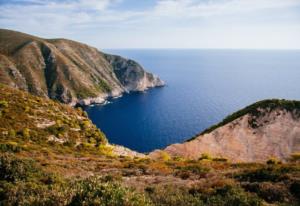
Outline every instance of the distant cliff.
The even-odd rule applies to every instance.
[[[229,116],[220,123],[206,130],[189,141],[181,144],[174,144],[167,147],[164,151],[168,153],[172,156],[179,156],[188,158],[197,159],[204,155],[206,155],[217,158],[226,158],[235,162],[241,161],[246,162],[261,162],[273,157],[282,160],[286,160],[292,154],[300,151],[300,101],[274,100],[265,100],[249,106]],[[160,151],[155,151],[150,154],[154,159],[160,154]]]
[[[96,49],[87,45],[73,41],[64,39],[44,39],[18,32],[8,30],[0,29],[0,83],[4,84],[27,91],[33,94],[58,100],[65,103],[74,104],[79,103],[83,104],[98,103],[103,102],[106,97],[111,96],[118,96],[124,92],[137,91],[142,91],[152,87],[164,85],[164,82],[154,75],[145,71],[139,64],[134,61],[117,56],[102,53]]]

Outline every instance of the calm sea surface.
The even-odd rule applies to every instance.
[[[103,106],[96,106],[85,108],[94,123],[102,129],[111,143],[120,144],[141,152],[148,152],[154,149],[162,148],[170,144],[184,141],[208,127],[220,121],[226,116],[233,112],[259,100],[270,98],[300,99],[300,51],[244,50],[109,50],[108,52],[137,60],[145,69],[158,75],[167,83],[166,87],[153,89],[143,93],[132,93],[111,101],[111,103]]]

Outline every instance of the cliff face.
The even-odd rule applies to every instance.
[[[0,32],[0,82],[9,86],[22,89],[36,95],[58,100],[65,103],[75,104],[79,103],[83,104],[98,103],[102,102],[107,96],[117,96],[125,92],[145,90],[150,87],[161,86],[164,84],[158,77],[146,72],[140,65],[132,60],[128,60],[121,57],[102,53],[95,48],[73,41],[62,39],[54,39],[52,40],[44,39],[17,32],[2,29]]]
[[[253,105],[232,115],[230,118],[238,117],[226,124],[226,121],[218,125],[196,137],[192,140],[181,144],[172,144],[163,150],[173,156],[180,156],[188,158],[196,159],[202,156],[202,154],[208,154],[213,157],[218,157],[227,158],[232,161],[236,162],[240,161],[245,162],[261,162],[273,157],[283,160],[289,159],[290,153],[300,152],[300,103],[295,101],[275,100],[268,100]],[[155,151],[149,155],[155,158],[160,152]]]
[[[128,60],[116,55],[109,55],[105,54],[105,57],[108,62],[112,65],[113,70],[116,75],[116,76],[121,83],[125,88],[126,90],[131,91],[141,91],[145,90],[150,87],[161,86],[165,85],[164,84],[157,76],[147,72],[136,62],[132,60]]]

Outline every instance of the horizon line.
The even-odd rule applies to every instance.
[[[104,50],[281,50],[292,51],[290,50],[296,51],[300,50],[300,48],[166,48],[159,48],[161,47],[155,48],[149,48],[145,47],[135,48],[128,48],[123,47],[119,48],[99,48],[97,49]]]

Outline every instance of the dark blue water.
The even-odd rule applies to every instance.
[[[229,114],[259,100],[270,98],[300,99],[300,51],[280,51],[230,50],[114,50],[109,52],[137,60],[149,71],[159,75],[168,85],[163,88],[152,89],[144,93],[133,93],[118,99],[107,105],[90,107],[86,109],[92,121],[104,131],[110,142],[122,145],[141,152],[147,152],[158,148],[162,148],[172,143],[181,142],[189,138],[222,119]]]

